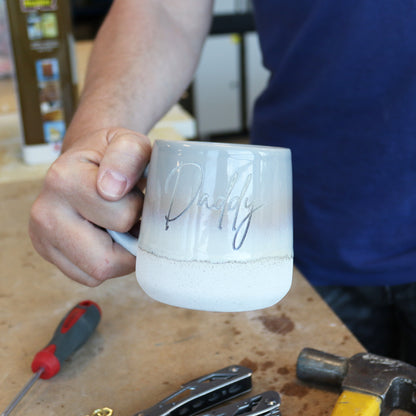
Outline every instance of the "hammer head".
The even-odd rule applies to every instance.
[[[381,415],[388,415],[392,409],[403,409],[416,415],[416,367],[400,361],[368,353],[359,353],[348,359],[309,348],[305,348],[300,353],[297,362],[297,375],[300,380],[337,386],[345,390],[351,390],[380,397],[382,401]]]

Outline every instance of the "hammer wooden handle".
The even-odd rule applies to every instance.
[[[346,390],[339,397],[331,416],[380,416],[381,408],[382,401],[380,397],[374,395],[357,392]]]

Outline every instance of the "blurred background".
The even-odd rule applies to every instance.
[[[256,98],[267,83],[268,73],[262,65],[261,56],[250,0],[216,0],[214,4],[214,16],[209,37],[205,45],[199,66],[194,79],[180,101],[181,106],[195,119],[196,139],[205,140],[228,140],[246,141],[249,136],[252,108]],[[70,0],[72,29],[76,41],[80,43],[93,41],[112,4],[112,0]],[[5,0],[0,0],[0,79],[11,76],[11,64],[5,8]],[[1,101],[0,106],[5,107],[10,101],[5,104]],[[6,108],[0,108],[3,113],[9,110]],[[7,96],[4,90],[1,95]]]
[[[262,66],[261,57],[250,0],[216,0],[214,4],[214,16],[209,38],[205,46],[199,67],[193,83],[182,98],[181,105],[194,116],[196,121],[198,138],[203,140],[216,139],[236,139],[240,141],[249,134],[252,107],[255,100],[267,81],[268,73]],[[113,0],[71,0],[74,36],[78,40],[93,40],[111,5]]]

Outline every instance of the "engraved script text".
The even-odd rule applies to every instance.
[[[172,169],[166,181],[165,187],[165,191],[170,193],[170,200],[168,212],[165,216],[165,230],[169,230],[169,224],[185,215],[193,206],[204,208],[218,213],[218,219],[216,225],[219,230],[223,229],[226,217],[231,215],[231,225],[234,235],[232,246],[234,250],[239,250],[246,239],[254,212],[261,208],[263,205],[257,205],[247,194],[253,178],[251,173],[245,175],[241,172],[237,171],[231,175],[228,182],[223,195],[215,196],[202,191],[202,187],[204,183],[204,173],[202,167],[195,163],[184,163]],[[193,190],[189,189],[189,194],[179,202],[177,193],[184,181],[189,181],[189,177],[195,180]]]

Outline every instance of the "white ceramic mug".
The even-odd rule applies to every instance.
[[[139,236],[138,241],[130,235],[111,232],[113,239],[137,256],[136,267],[137,280],[145,292],[154,299],[172,305],[186,308],[213,311],[245,311],[268,307],[279,301],[290,290],[293,267],[292,186],[291,154],[289,149],[273,147],[202,142],[162,141],[155,141],[150,162]]]

